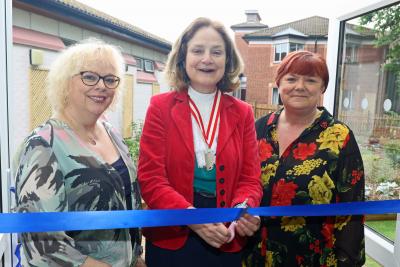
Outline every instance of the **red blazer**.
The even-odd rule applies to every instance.
[[[191,115],[189,106],[187,90],[179,92],[174,91],[157,95],[152,97],[147,113],[140,143],[140,153],[138,167],[138,180],[140,185],[142,196],[149,209],[184,209],[192,205],[194,189],[193,187],[195,160]],[[259,206],[262,195],[262,185],[260,177],[260,163],[258,154],[253,112],[251,106],[224,93],[221,98],[221,107],[219,131],[217,143],[216,164],[216,179],[217,207],[222,208],[232,207],[248,198],[248,205],[252,207]],[[189,228],[183,227],[165,227],[144,229],[144,234],[153,244],[162,248],[176,250],[183,246],[187,238]],[[244,238],[236,237],[232,242],[223,246],[220,250],[235,252],[240,250],[246,242]]]

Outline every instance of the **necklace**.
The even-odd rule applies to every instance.
[[[80,131],[77,130],[77,128],[72,128],[77,134],[78,136],[82,136],[82,135],[86,137],[87,138],[83,138],[86,139],[91,145],[95,146],[97,145],[97,141],[96,140],[98,139],[95,135],[94,133],[93,136],[89,135],[88,133],[84,133],[80,134]]]
[[[94,133],[91,135],[86,132],[82,131],[79,127],[77,127],[75,123],[66,116],[62,116],[64,117],[61,117],[63,121],[65,121],[68,127],[76,133],[79,137],[83,137],[83,139],[87,141],[90,144],[94,146],[98,145],[97,144],[97,140],[98,138]]]
[[[97,143],[96,140],[92,137],[88,136],[88,137],[90,144],[94,145],[94,147]]]

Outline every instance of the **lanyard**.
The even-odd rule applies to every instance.
[[[191,111],[191,113],[199,126],[201,130],[204,139],[210,149],[214,140],[214,138],[216,131],[218,123],[220,112],[220,107],[221,91],[219,90],[218,89],[215,95],[211,112],[207,129],[207,131],[205,131],[203,120],[199,111],[196,105],[193,100],[189,97],[189,104]]]

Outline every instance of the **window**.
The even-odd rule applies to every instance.
[[[144,60],[144,65],[146,73],[147,72],[154,72],[154,62],[150,60]]]
[[[287,54],[287,43],[283,44],[279,44],[275,45],[275,56],[274,61],[276,62],[280,62]]]
[[[380,1],[375,4],[339,17],[339,19],[329,21],[330,26],[335,30],[329,32],[328,43],[328,62],[332,76],[336,76],[336,81],[330,82],[329,89],[324,96],[324,105],[334,113],[335,117],[350,126],[356,138],[363,159],[365,174],[365,191],[366,199],[370,201],[390,199],[399,199],[400,193],[400,69],[398,64],[400,57],[397,51],[400,47],[399,41],[400,9],[400,1]],[[365,228],[365,247],[368,257],[365,266],[374,266],[372,259],[378,262],[380,266],[396,266],[400,257],[400,214],[394,215],[388,214],[366,215]]]
[[[391,54],[394,44],[390,42],[384,42],[390,35],[394,40],[399,39],[399,31],[387,28],[383,29],[385,33],[384,38],[379,32],[379,22],[376,26],[366,23],[369,17],[379,18],[388,13],[390,20],[399,21],[398,16],[400,8],[400,3],[393,6],[379,10],[342,22],[341,32],[342,40],[339,47],[339,61],[337,83],[337,104],[336,108],[337,118],[347,124],[354,133],[359,146],[363,161],[365,173],[365,192],[366,200],[400,199],[400,103],[400,82],[395,71],[400,72],[400,68],[389,64],[399,60],[398,54]],[[381,215],[381,221],[373,221],[369,215],[366,219],[366,225],[383,235],[393,243],[395,239],[395,219]],[[399,24],[393,21],[393,25]],[[389,18],[384,16],[385,20]]]
[[[273,89],[272,87],[272,103],[273,105],[277,105],[281,104],[279,102],[279,95],[278,88],[274,87]]]
[[[304,49],[304,45],[303,44],[293,43],[289,43],[289,52],[298,51],[298,50],[302,50]]]
[[[347,44],[346,48],[345,57],[345,62],[348,63],[357,63],[358,61],[358,45],[354,44]]]
[[[139,70],[143,70],[144,68],[144,62],[142,58],[137,58],[136,56],[135,60],[136,60],[137,69]]]
[[[343,100],[341,104],[342,104],[344,109],[349,110],[353,109],[353,92],[352,90],[348,90],[344,89],[343,92]]]
[[[275,55],[274,60],[275,62],[279,62],[282,61],[285,56],[290,52],[301,50],[305,49],[303,44],[295,43],[280,43],[282,44],[277,44],[274,46],[275,50]]]

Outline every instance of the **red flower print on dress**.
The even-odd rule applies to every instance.
[[[327,222],[323,224],[322,230],[321,232],[324,237],[325,241],[326,242],[325,247],[329,248],[333,248],[333,240],[334,228],[334,224],[330,222]]]
[[[304,160],[308,157],[314,155],[315,151],[316,151],[317,145],[314,143],[306,144],[308,143],[299,143],[297,147],[293,151],[293,157],[296,159]]]
[[[363,171],[353,170],[351,176],[352,174],[353,179],[352,177],[351,184],[354,185],[360,180],[363,175]]]
[[[294,182],[290,182],[286,183],[284,179],[280,179],[276,184],[274,184],[272,191],[272,195],[271,206],[290,206],[292,203],[292,199],[295,197],[296,193],[296,189],[299,187]]]
[[[311,243],[309,246],[310,250],[312,250],[316,253],[321,254],[320,243],[320,242],[318,239],[313,242],[315,243]]]
[[[325,129],[329,126],[328,125],[327,121],[321,121],[320,124],[321,127]]]
[[[258,144],[259,150],[260,160],[263,161],[267,160],[268,159],[272,156],[273,151],[273,147],[268,143],[267,143],[265,139],[261,139]]]
[[[348,133],[343,143],[342,149],[343,148],[345,148],[347,144],[350,139],[350,135]]]
[[[267,251],[266,244],[266,240],[268,235],[267,233],[267,229],[264,225],[261,230],[261,239],[262,237],[261,246],[261,254],[262,256],[266,256],[266,249]]]
[[[296,259],[297,263],[299,266],[303,263],[304,259],[304,257],[302,256],[296,255]]]
[[[284,152],[282,155],[282,158],[287,158],[289,154],[291,149],[290,148],[289,146]]]
[[[275,116],[275,115],[276,114],[272,113],[267,122],[267,125],[271,125],[274,120]]]

